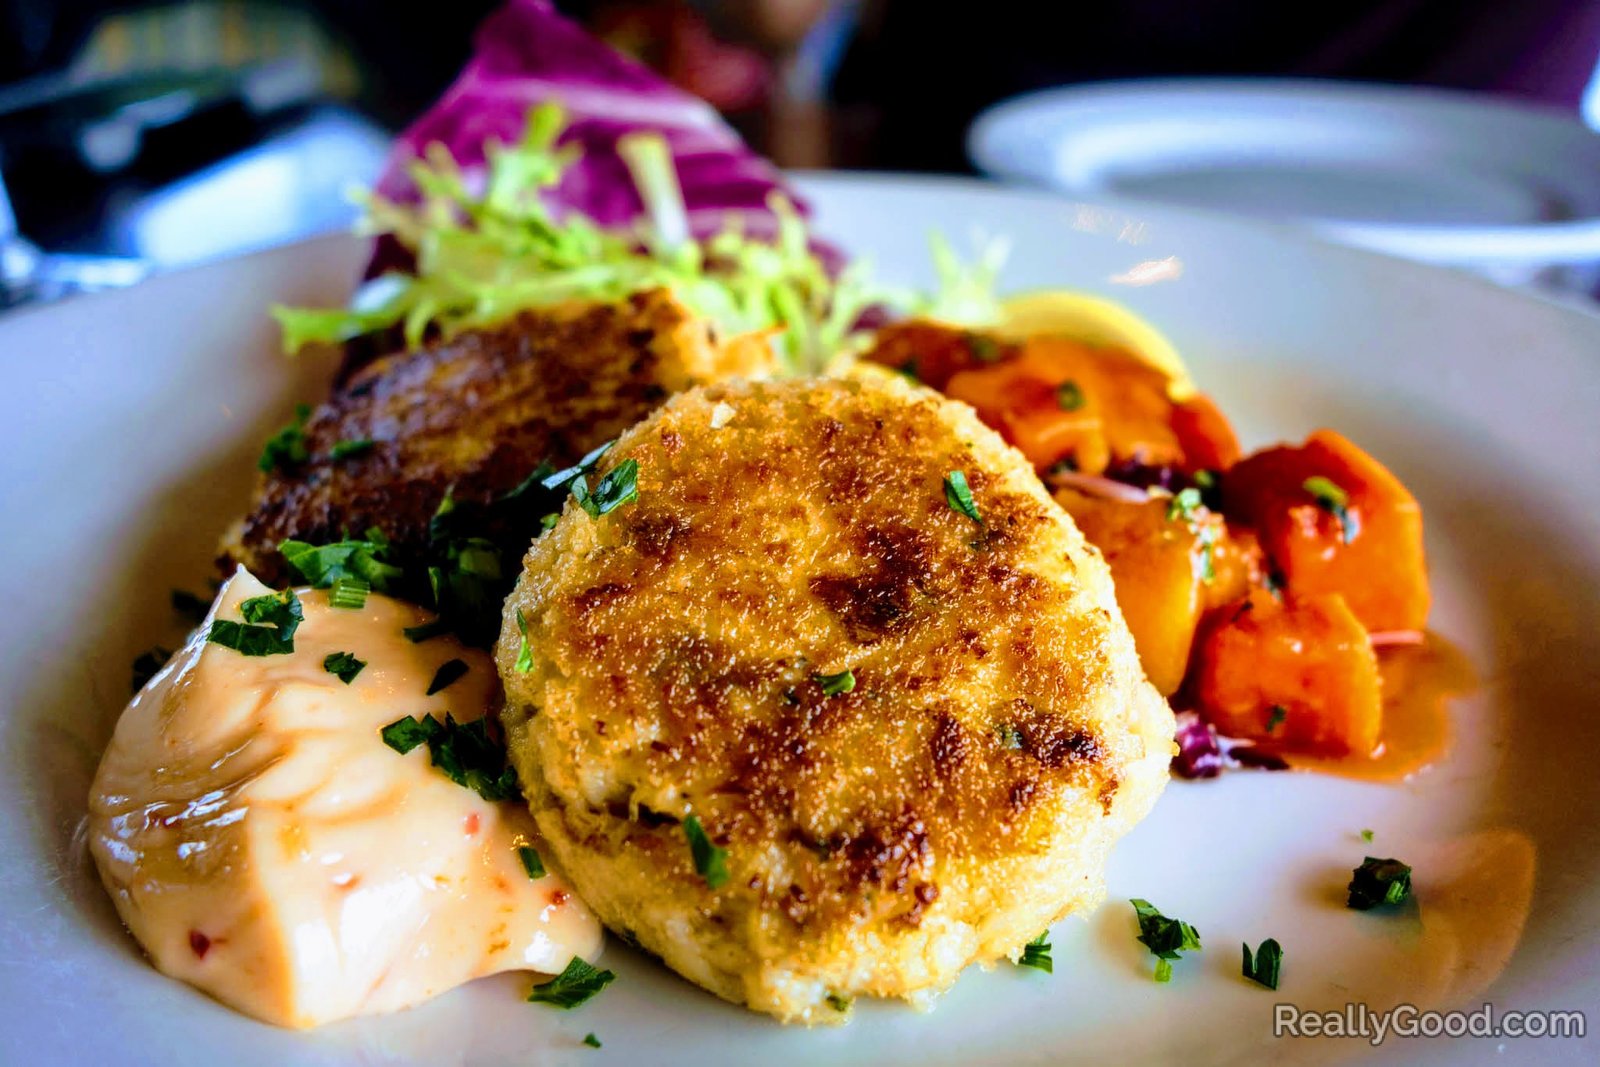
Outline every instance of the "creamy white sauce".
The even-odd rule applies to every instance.
[[[531,821],[521,803],[491,803],[433,768],[425,744],[402,756],[381,741],[380,729],[402,716],[451,713],[458,722],[481,718],[498,692],[492,658],[445,637],[412,644],[400,631],[427,618],[413,606],[373,594],[360,611],[331,608],[324,592],[299,591],[304,613],[291,653],[253,658],[204,640],[212,618],[240,619],[239,603],[270,591],[242,570],[222,590],[205,625],[124,711],[95,779],[90,796],[90,847],[120,915],[159,969],[254,1017],[283,1026],[302,1027],[410,1006],[476,977],[507,970],[560,971],[574,955],[592,959],[602,944],[599,923],[557,876],[529,879],[516,849],[536,842]],[[367,664],[349,686],[322,667],[325,656],[347,651]],[[452,658],[468,663],[468,674],[431,698],[424,695],[439,666]]]

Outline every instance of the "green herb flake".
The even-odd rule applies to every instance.
[[[852,670],[847,670],[834,674],[829,675],[819,674],[813,675],[813,679],[820,685],[825,696],[832,697],[852,692],[856,685],[856,679]]]
[[[131,669],[131,691],[138,694],[166,664],[173,654],[172,650],[160,646],[156,646],[141,654],[133,661]]]
[[[345,684],[349,686],[366,666],[366,662],[359,659],[350,653],[341,651],[330,654],[323,659],[323,669],[337,677]]]
[[[982,363],[991,363],[996,361],[1001,357],[1002,349],[996,339],[988,335],[974,332],[967,332],[963,337],[967,347],[973,358]]]
[[[504,746],[490,737],[487,728],[487,719],[481,718],[464,723],[457,722],[448,712],[442,722],[428,715],[416,719],[407,717],[385,726],[380,732],[385,744],[403,755],[424,742],[428,745],[432,765],[457,784],[475,791],[486,801],[500,801],[518,797],[520,790],[515,770],[508,765]]]
[[[1159,982],[1169,981],[1172,973],[1171,961],[1179,959],[1182,952],[1201,950],[1200,938],[1196,929],[1188,923],[1165,916],[1148,901],[1136,898],[1129,901],[1136,912],[1140,931],[1137,940],[1144,944],[1157,959],[1154,977]]]
[[[943,481],[946,502],[951,509],[963,515],[972,521],[981,525],[983,521],[974,501],[968,481],[963,471],[950,471]]]
[[[683,821],[683,829],[689,844],[696,872],[701,876],[709,888],[717,889],[727,882],[730,875],[727,866],[727,852],[713,843],[703,828],[697,816],[690,815]]]
[[[334,582],[329,593],[329,605],[335,609],[358,610],[364,608],[371,587],[365,580],[351,576],[343,576]]]
[[[1242,976],[1263,986],[1267,989],[1276,990],[1279,986],[1283,952],[1280,944],[1274,939],[1270,938],[1262,942],[1258,950],[1253,955],[1248,944],[1242,944]]]
[[[1334,517],[1340,523],[1343,543],[1349,544],[1358,536],[1360,529],[1359,515],[1350,510],[1349,493],[1325,476],[1311,476],[1302,483],[1302,487],[1314,500],[1320,508]]]
[[[452,628],[448,621],[441,618],[437,618],[430,621],[416,626],[403,628],[402,633],[407,640],[413,643],[421,643],[450,633]]]
[[[551,980],[534,986],[527,999],[529,1003],[544,1003],[563,1009],[572,1009],[584,1003],[599,993],[616,978],[611,970],[601,970],[575,956],[569,962],[560,974]]]
[[[1368,910],[1383,905],[1394,905],[1403,902],[1411,893],[1412,868],[1399,860],[1391,858],[1383,859],[1367,856],[1360,867],[1354,869],[1352,879],[1348,886],[1348,907],[1358,910]]]
[[[372,450],[375,446],[376,442],[371,439],[350,439],[337,441],[330,450],[330,458],[335,462],[361,455]]]
[[[848,1012],[851,1008],[853,1004],[853,998],[839,993],[829,993],[825,999],[828,1005],[835,1011],[842,1014]]]
[[[427,690],[425,695],[430,696],[434,695],[448,687],[468,673],[469,668],[466,662],[457,658],[453,658],[442,664],[437,670]]]
[[[1084,407],[1086,399],[1081,387],[1074,380],[1067,380],[1058,385],[1055,393],[1057,404],[1060,410],[1070,412],[1077,411]]]
[[[594,1033],[591,1032],[586,1034],[582,1041],[584,1045],[595,1049],[599,1049],[603,1047],[601,1041]]]
[[[1021,956],[1018,961],[1019,966],[1029,967],[1049,973],[1053,973],[1052,947],[1048,939],[1050,931],[1046,930],[1025,945]]]
[[[367,583],[370,589],[387,593],[403,576],[403,569],[387,561],[389,543],[378,529],[368,530],[365,539],[350,539],[319,545],[291,539],[283,540],[277,548],[286,563],[308,583],[317,589],[331,587],[341,578],[356,578]]]
[[[1187,487],[1172,496],[1168,503],[1166,517],[1168,521],[1181,521],[1187,523],[1196,522],[1196,512],[1202,505],[1201,491],[1197,488]]]
[[[1274,704],[1271,708],[1265,727],[1267,733],[1272,733],[1287,719],[1287,709],[1281,705]]]
[[[597,519],[624,505],[638,500],[637,479],[639,466],[637,460],[631,458],[623,461],[602,477],[592,493],[588,489],[587,478],[581,475],[572,480],[571,487],[572,496],[592,519]]]
[[[1373,841],[1375,835],[1373,830],[1369,829],[1362,829],[1360,832],[1360,836],[1364,842],[1369,843]]]
[[[170,592],[170,603],[173,610],[196,625],[203,622],[209,612],[210,601],[186,590],[173,588]]]
[[[546,870],[541,857],[535,848],[531,846],[520,846],[517,851],[522,864],[530,879],[537,880],[546,876]]]
[[[289,470],[305,462],[310,457],[303,428],[311,414],[310,406],[302,403],[296,406],[294,420],[276,432],[266,443],[258,460],[258,469],[265,473]]]
[[[1023,737],[1019,729],[1010,723],[1000,723],[995,728],[995,734],[1002,748],[1010,750],[1020,750],[1023,746]]]
[[[207,634],[208,641],[237,651],[246,656],[258,657],[292,653],[294,649],[293,636],[303,618],[302,605],[291,589],[248,599],[239,604],[245,623],[229,620],[214,620]]]
[[[516,608],[515,615],[520,637],[519,649],[513,668],[519,673],[528,673],[532,670],[533,664],[531,648],[528,637],[527,625],[521,608]]]

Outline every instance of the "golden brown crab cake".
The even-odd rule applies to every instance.
[[[507,693],[507,740],[553,860],[604,921],[713,993],[787,1021],[838,1022],[856,994],[921,999],[949,985],[966,965],[1013,957],[1052,922],[1100,901],[1108,848],[1148,811],[1165,783],[1175,730],[1171,711],[1145,679],[1103,561],[1044,490],[1028,462],[963,406],[908,383],[823,380],[711,385],[680,395],[617,441],[602,469],[636,460],[638,498],[594,519],[572,500],[553,530],[533,544],[506,611],[496,657]],[[724,853],[725,881],[690,848],[693,819]],[[978,520],[947,502],[946,477],[963,472]]]

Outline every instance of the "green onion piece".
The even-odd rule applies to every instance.
[[[248,599],[239,606],[246,623],[229,620],[214,620],[207,634],[208,641],[237,651],[246,656],[259,657],[292,653],[294,649],[293,636],[303,618],[302,606],[291,589]]]
[[[485,800],[498,801],[511,799],[519,795],[520,789],[515,770],[508,765],[504,745],[489,737],[486,718],[460,723],[447,713],[443,722],[426,715],[418,719],[407,717],[385,726],[380,732],[385,744],[403,755],[424,742],[428,745],[432,765],[457,784],[475,791]]]
[[[637,501],[638,497],[637,483],[638,461],[631,458],[620,463],[604,476],[591,494],[588,489],[586,478],[581,475],[573,480],[571,487],[573,497],[590,517],[598,519],[619,507]]]
[[[370,585],[362,579],[351,576],[337,578],[330,590],[329,601],[331,607],[340,609],[359,610],[364,607],[370,591]]]
[[[531,880],[537,880],[546,876],[546,870],[541,857],[535,848],[531,846],[522,846],[517,849],[519,857],[526,872]]]
[[[388,747],[403,755],[442,732],[442,728],[437,719],[424,715],[420,720],[409,716],[384,726],[380,732],[381,738]]]
[[[372,439],[353,439],[351,440],[342,440],[335,443],[330,450],[330,458],[334,461],[339,461],[366,453],[376,446]]]
[[[1157,959],[1154,978],[1160,982],[1169,981],[1172,973],[1171,961],[1179,959],[1182,952],[1201,950],[1200,938],[1196,929],[1188,923],[1165,916],[1148,901],[1136,898],[1129,901],[1136,912],[1140,931],[1139,939]]]
[[[698,818],[692,815],[684,819],[683,826],[696,870],[710,888],[719,889],[730,877],[727,865],[727,854],[725,850],[716,846],[705,832]]]
[[[582,1043],[587,1046],[596,1049],[602,1048],[602,1043],[594,1033],[590,1032],[583,1039]]]
[[[843,1013],[848,1012],[853,1003],[853,998],[837,993],[829,993],[825,999],[829,1006],[836,1012]]]
[[[1375,835],[1373,830],[1369,829],[1363,829],[1359,832],[1361,837],[1364,842],[1371,843]]]
[[[432,696],[443,690],[468,673],[469,668],[466,662],[457,658],[453,658],[442,664],[436,672],[427,690],[425,695]]]
[[[1053,973],[1052,947],[1048,939],[1049,931],[1047,930],[1025,945],[1017,965],[1041,970],[1047,973]]]
[[[1079,410],[1084,406],[1086,399],[1081,387],[1074,381],[1068,380],[1061,383],[1056,390],[1056,398],[1058,406],[1061,410],[1070,412]]]
[[[1198,488],[1188,487],[1181,490],[1170,499],[1166,514],[1167,521],[1182,521],[1188,523],[1195,522],[1196,510],[1202,506],[1201,492]]]
[[[560,974],[549,981],[534,986],[527,999],[530,1003],[544,1003],[563,1009],[571,1009],[584,1003],[596,995],[614,980],[616,976],[612,971],[599,969],[574,956]]]
[[[522,610],[518,607],[515,612],[515,616],[520,636],[520,643],[518,652],[513,668],[519,673],[527,673],[532,670],[533,664],[531,648],[528,638],[527,625]]]
[[[365,661],[360,660],[348,652],[334,652],[323,659],[323,669],[336,676],[346,685],[350,684],[366,665]]]
[[[310,457],[303,428],[311,415],[311,406],[302,403],[296,406],[294,420],[276,432],[266,443],[258,460],[258,469],[264,473],[291,469],[305,462]]]
[[[1381,905],[1394,905],[1403,902],[1411,893],[1412,868],[1397,859],[1389,858],[1383,859],[1367,856],[1360,867],[1354,869],[1352,879],[1348,886],[1348,907],[1358,910],[1368,910]]]
[[[820,685],[825,696],[830,697],[849,693],[855,688],[856,680],[852,670],[847,670],[835,674],[827,675],[819,674],[813,675],[813,679]]]
[[[1343,543],[1349,544],[1358,536],[1360,528],[1359,516],[1349,509],[1350,501],[1346,491],[1328,478],[1321,476],[1313,476],[1304,480],[1302,487],[1315,501],[1320,508],[1330,514],[1340,523]]]
[[[943,481],[946,501],[950,508],[981,525],[982,520],[973,498],[967,479],[963,471],[950,471]]]
[[[1270,734],[1287,719],[1287,709],[1281,705],[1274,704],[1271,708],[1266,724],[1266,732]]]
[[[450,633],[452,628],[445,619],[435,619],[416,626],[403,628],[402,633],[407,640],[413,643],[420,643]]]
[[[1253,954],[1248,944],[1242,944],[1243,955],[1242,976],[1274,991],[1279,985],[1282,960],[1282,949],[1277,941],[1270,938],[1262,942],[1257,952]]]

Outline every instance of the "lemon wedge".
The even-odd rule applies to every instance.
[[[1070,338],[1090,345],[1124,348],[1169,377],[1168,391],[1173,400],[1180,401],[1194,396],[1198,391],[1189,372],[1171,341],[1155,326],[1122,305],[1102,297],[1072,290],[1037,290],[1006,297],[1000,303],[1000,318],[997,328],[1001,334],[1014,337],[1044,334]]]

